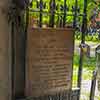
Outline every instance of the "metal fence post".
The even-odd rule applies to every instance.
[[[97,70],[93,71],[92,81],[91,86],[90,96],[90,100],[94,100],[95,93],[96,81],[97,71],[95,71]]]
[[[100,48],[97,52],[97,60],[96,64],[97,68],[97,77],[98,85],[98,89],[100,92]]]
[[[40,0],[40,17],[39,22],[39,26],[42,27],[42,20],[43,14],[42,16],[43,4],[43,0]]]
[[[50,27],[54,27],[55,15],[55,11],[56,5],[55,0],[50,0],[50,15],[51,13],[50,18]]]
[[[82,32],[81,43],[84,44],[85,42],[86,26],[87,26],[87,0],[84,0],[84,12],[83,17],[82,28]],[[79,63],[78,76],[78,81],[77,85],[80,89],[78,100],[80,99],[81,86],[82,78],[82,73],[83,67],[82,69],[83,65],[82,67],[83,63],[83,51],[81,47],[80,50],[80,58]]]
[[[75,9],[74,13],[73,26],[75,29],[76,25],[77,19],[76,21],[77,17],[77,10],[78,6],[77,8],[78,4],[78,2],[79,1],[75,0]]]
[[[92,81],[90,95],[90,100],[94,100],[95,93],[96,83],[96,78],[98,81],[98,89],[100,92],[100,50],[97,50],[96,53],[96,69],[93,73]]]
[[[66,4],[66,0],[64,0],[64,12],[63,23],[63,27],[65,27],[66,21],[66,11],[67,5]]]

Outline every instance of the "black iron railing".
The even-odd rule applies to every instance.
[[[69,27],[75,27],[73,28],[77,27],[77,23],[81,24],[81,22],[77,22],[79,21],[77,19],[81,16],[82,18],[85,14],[80,13],[80,7],[78,6],[78,2],[79,1],[75,0],[75,2],[72,6],[71,8],[70,5],[67,4],[67,0],[64,0],[62,4],[57,3],[59,4],[57,4],[55,0],[51,0],[47,2],[46,2],[42,0],[36,1],[38,0],[34,1],[36,0],[32,1],[30,5],[32,6],[28,8],[30,8],[30,13],[34,15],[35,14],[37,14],[38,23],[36,24],[40,27],[42,27],[43,23],[44,25],[43,18],[44,20],[44,15],[49,16],[49,21],[46,23],[49,24],[49,27],[54,27],[58,22],[58,26],[61,27],[67,27],[71,26]],[[68,17],[72,17],[70,22],[68,21]],[[58,21],[55,20],[59,19],[58,20]]]
[[[75,28],[77,27],[77,23],[79,23],[82,28],[82,43],[85,43],[85,39],[86,25],[87,21],[86,23],[86,19],[87,15],[86,14],[87,10],[86,12],[87,6],[87,0],[84,0],[84,12],[82,13],[80,13],[80,7],[78,5],[78,0],[75,0],[75,3],[71,6],[73,7],[69,7],[68,3],[67,5],[67,0],[64,0],[63,3],[64,4],[57,4],[55,0],[50,0],[50,2],[49,3],[45,2],[43,1],[45,0],[32,0],[32,2],[31,2],[29,7],[26,7],[26,19],[25,36],[25,43],[24,45],[25,51],[24,51],[26,55],[26,49],[27,33],[27,29],[29,21],[30,15],[32,14],[34,20],[34,16],[36,16],[37,21],[36,25],[39,27],[43,27],[44,21],[44,16],[48,17],[49,18],[46,23],[47,24],[49,25],[46,27],[71,27]],[[81,51],[79,64],[80,64],[79,68],[78,79],[78,86],[80,89],[81,85],[81,82],[82,78],[81,80],[82,72],[82,66],[83,52]],[[80,16],[81,17],[83,18],[83,22],[82,23],[77,20]],[[78,90],[77,99],[78,100],[80,94],[80,90]],[[71,17],[71,21],[68,21],[68,17]],[[25,59],[23,60],[26,60],[26,57],[24,57]],[[12,32],[13,34],[13,29]],[[47,7],[47,11],[46,9]],[[13,53],[12,55],[14,55]],[[12,83],[13,85],[13,82]]]
[[[47,27],[64,27],[62,28],[66,27],[70,27],[77,28],[77,24],[81,24],[79,25],[81,28],[82,34],[81,41],[82,39],[81,43],[85,43],[85,37],[87,22],[87,0],[84,0],[84,6],[83,13],[80,13],[80,7],[78,5],[78,0],[75,0],[75,3],[71,6],[73,7],[69,7],[68,3],[67,5],[67,0],[64,0],[63,3],[64,4],[57,4],[55,0],[50,0],[50,2],[44,2],[44,0],[41,0],[37,1],[39,0],[34,1],[32,0],[31,5],[31,7],[29,7],[29,15],[30,17],[32,13],[33,18],[34,20],[34,16],[36,17],[37,21],[37,23],[34,23],[38,26],[36,27],[43,27],[44,21],[44,15],[48,18],[49,16],[49,20],[47,20],[46,25],[47,23]],[[80,56],[79,66],[78,77],[78,86],[80,89],[78,90],[77,99],[75,100],[79,100],[80,98],[81,85],[82,77],[82,71],[83,67],[82,69],[83,59],[83,52],[81,49]],[[79,20],[78,22],[78,18],[80,18],[81,16],[82,21],[83,19],[82,24]],[[71,21],[69,23],[68,18],[71,17]],[[47,11],[46,9],[47,7]],[[26,20],[28,20],[27,18]],[[57,22],[56,20],[57,18]]]

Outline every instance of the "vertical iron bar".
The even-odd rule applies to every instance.
[[[63,14],[59,14],[60,20],[59,26],[62,27],[63,27]],[[60,5],[60,11],[63,12],[63,5]]]
[[[40,14],[39,23],[39,27],[42,27],[42,22],[43,14],[42,16],[43,6],[43,0],[40,0]]]
[[[66,0],[64,0],[64,12],[63,23],[63,27],[65,27],[66,21],[66,11],[67,5],[66,4]]]
[[[24,80],[25,83],[24,86],[25,84],[24,89],[25,92],[26,80],[26,54],[27,50],[26,52],[27,46],[27,35],[29,22],[29,1],[26,7],[26,17],[25,21],[26,19],[25,28],[24,43]]]
[[[83,20],[82,24],[83,22],[82,27],[82,35],[81,39],[82,39],[81,43],[85,43],[85,38],[87,27],[87,0],[84,0],[84,11]]]
[[[55,0],[51,0],[50,3],[50,14],[51,12],[50,19],[50,27],[54,27],[55,14],[55,7],[56,9],[55,5],[56,7]]]
[[[77,12],[78,6],[78,2],[79,1],[75,0],[75,9],[74,14],[73,25],[74,29],[76,27],[77,17]]]
[[[36,3],[37,8],[39,8],[39,2],[37,0]],[[33,1],[32,0],[32,2],[33,2]]]
[[[62,15],[58,15],[60,16],[60,22],[59,26],[62,27],[63,21],[62,22],[63,16]]]
[[[85,43],[85,37],[87,24],[87,0],[84,0],[84,11],[83,18],[82,27],[82,31],[81,44]],[[79,100],[80,96],[81,88],[82,77],[82,73],[83,67],[82,69],[83,65],[82,67],[83,63],[83,49],[81,47],[80,52],[80,58],[79,63],[78,76],[78,81],[77,85],[80,89],[78,100]]]
[[[11,19],[11,99],[14,100],[15,100],[15,88],[14,84],[15,78],[15,34],[16,20],[16,16],[13,16],[13,19]],[[12,0],[12,4],[11,9],[13,15],[15,15],[16,11],[16,8],[14,4],[14,1]]]
[[[60,16],[58,14],[57,19],[57,26],[59,26],[59,24]]]
[[[92,81],[90,94],[90,100],[94,100],[95,93],[96,81],[97,72],[95,71],[93,72]]]
[[[12,51],[11,49],[12,53],[11,56],[12,56],[11,60],[12,58],[11,71],[11,75],[12,73],[11,77],[11,81],[13,82],[11,82],[12,94],[12,100],[16,99],[15,98],[14,84],[14,73],[15,69],[14,71],[15,63],[15,53],[14,42],[15,44],[14,39],[14,26],[15,28],[14,23],[12,20],[11,27],[11,45]]]
[[[79,63],[78,76],[78,80],[77,85],[79,89],[80,87],[79,95],[78,96],[78,100],[80,100],[80,96],[81,88],[82,77],[82,73],[83,67],[82,69],[83,61],[83,51],[81,47],[80,50],[80,56]]]

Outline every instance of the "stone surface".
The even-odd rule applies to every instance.
[[[72,74],[72,61],[74,44],[73,40],[74,38],[72,29],[30,29],[28,33],[27,51],[27,55],[26,60],[27,60],[26,75],[26,95],[29,96],[40,96],[46,94],[52,94],[61,91],[66,90],[70,90],[72,81],[71,82]]]
[[[10,86],[11,88],[10,83],[11,82],[10,79],[11,72],[10,69],[11,71],[10,66],[10,56],[11,58],[10,53],[11,55],[10,48],[10,37],[9,39],[10,35],[9,26],[8,24],[7,15],[8,10],[7,12],[8,7],[7,9],[9,2],[9,0],[0,0],[0,100],[11,100],[11,93]]]

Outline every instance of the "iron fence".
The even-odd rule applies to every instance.
[[[24,45],[25,51],[24,51],[26,54],[26,47],[27,35],[27,31],[28,23],[31,16],[33,20],[33,22],[32,23],[38,27],[44,27],[45,24],[47,28],[48,27],[72,27],[74,28],[81,27],[81,33],[82,31],[81,36],[82,34],[81,39],[81,43],[85,43],[86,26],[87,20],[87,15],[86,11],[87,7],[87,0],[84,0],[84,8],[83,6],[84,10],[83,13],[80,13],[80,7],[78,5],[78,0],[73,0],[75,1],[73,5],[70,8],[68,3],[67,5],[67,0],[64,0],[62,4],[57,4],[55,0],[49,0],[51,1],[47,3],[46,1],[42,0],[32,0],[32,2],[31,2],[29,7],[26,10],[26,19],[25,36],[25,41]],[[83,52],[81,48],[80,57],[79,63],[78,76],[78,86],[81,90],[82,71],[83,57]],[[70,100],[75,100],[75,99],[75,95],[77,99],[76,100],[79,100],[80,92],[80,90],[78,90],[74,91],[78,93],[71,93],[71,97],[72,99]],[[56,98],[54,97],[51,99],[49,100],[56,100],[58,99],[54,99]],[[81,17],[82,22],[81,24],[80,19]],[[24,61],[25,63],[25,58]],[[70,99],[65,99],[68,100]],[[12,33],[14,33],[13,31]],[[11,42],[13,43],[13,41]],[[15,44],[11,44],[13,45]],[[13,53],[12,55],[14,55]],[[24,100],[23,98],[22,100]],[[72,20],[69,20],[70,19]],[[13,85],[13,82],[12,83]]]
[[[32,3],[31,1],[29,9],[30,13],[30,16],[33,16],[33,20],[36,20],[37,22],[37,26],[42,27],[44,23],[45,24],[49,27],[74,27],[74,28],[78,26],[81,26],[80,18],[82,21],[82,16],[83,16],[85,15],[80,12],[80,10],[81,9],[78,5],[78,1],[76,0],[71,0],[74,1],[73,5],[69,6],[71,5],[67,3],[67,0],[63,0],[63,2],[62,3],[58,3],[62,1],[60,1],[56,3],[56,0],[52,0],[48,1],[44,0],[32,0]]]

